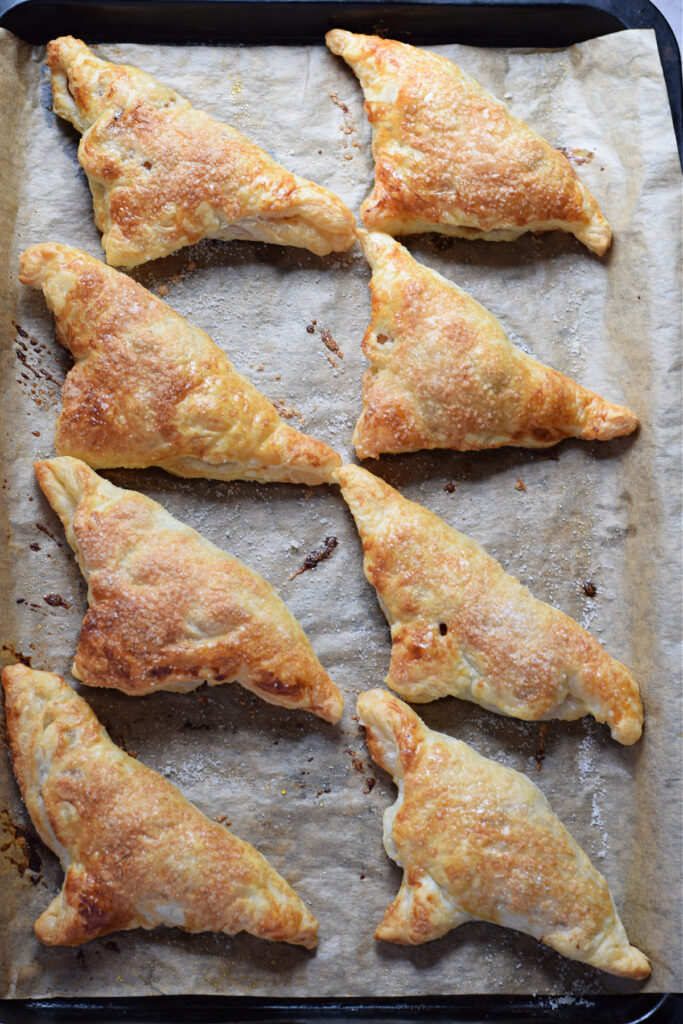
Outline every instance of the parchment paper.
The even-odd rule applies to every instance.
[[[609,398],[638,410],[642,425],[638,435],[603,445],[569,442],[543,454],[512,449],[478,454],[432,453],[382,459],[368,467],[475,538],[538,595],[575,617],[636,673],[648,715],[642,741],[623,749],[595,722],[549,723],[537,772],[543,726],[509,720],[452,698],[419,707],[425,721],[532,777],[608,881],[630,937],[653,961],[648,990],[681,989],[679,629],[680,179],[667,99],[653,33],[635,31],[594,40],[561,52],[539,53],[440,47],[556,145],[569,148],[614,228],[615,244],[603,262],[561,233],[499,244],[417,236],[408,242],[416,257],[458,283],[495,313],[520,345]],[[357,692],[383,683],[390,656],[390,633],[362,571],[361,544],[337,489],[182,481],[157,471],[107,473],[116,484],[139,489],[263,574],[279,590],[347,700],[341,727],[270,706],[233,685],[132,699],[113,691],[81,690],[115,740],[175,783],[208,815],[226,815],[233,832],[255,844],[295,887],[320,919],[320,947],[313,953],[244,936],[187,935],[177,930],[121,933],[76,949],[45,948],[33,937],[32,924],[62,884],[57,859],[41,845],[17,839],[17,826],[31,826],[13,778],[6,743],[0,757],[0,992],[6,996],[117,996],[187,992],[309,997],[484,993],[614,993],[635,991],[638,986],[563,959],[528,936],[473,922],[426,946],[409,949],[374,942],[372,934],[402,877],[382,848],[382,813],[396,796],[392,781],[371,763],[354,713]],[[102,256],[86,181],[77,161],[77,134],[53,115],[42,50],[2,34],[1,53],[3,348],[1,511],[8,538],[2,595],[3,659],[30,658],[33,667],[68,673],[86,604],[85,588],[58,521],[33,482],[32,459],[50,456],[61,381],[71,358],[59,346],[41,294],[17,285],[17,255],[30,244],[54,239]],[[299,250],[238,242],[201,244],[133,274],[223,345],[236,366],[266,393],[301,414],[291,419],[353,459],[350,434],[360,409],[361,338],[369,317],[368,268],[359,249],[323,260]],[[372,183],[372,161],[360,87],[346,67],[323,48],[196,48],[110,45],[98,50],[106,58],[138,64],[202,107],[246,132],[288,167],[329,187],[356,211]],[[315,569],[289,579],[327,535],[339,538],[334,555]],[[323,344],[323,329],[333,338],[344,359]]]

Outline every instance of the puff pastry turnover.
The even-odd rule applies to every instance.
[[[638,687],[632,675],[574,620],[534,597],[475,542],[452,528],[422,506],[407,500],[383,481],[359,467],[348,465],[337,471],[343,495],[351,510],[363,542],[365,578],[374,586],[391,627],[393,645],[387,685],[411,702],[426,702],[451,694],[493,711],[526,720],[558,719],[573,720],[588,714],[609,725],[614,740],[632,745],[641,736],[643,716]]]
[[[384,814],[384,844],[388,855],[404,869],[403,884],[375,934],[375,938],[403,944],[418,944],[437,938],[469,920],[481,920],[520,930],[537,938],[564,955],[620,976],[641,979],[651,973],[647,958],[629,942],[606,883],[554,813],[540,790],[526,776],[479,755],[469,745],[429,729],[406,704],[384,691],[373,690],[358,697],[358,714],[367,731],[368,748],[375,762],[392,775],[400,791],[395,804]]]
[[[333,469],[342,463],[337,453],[325,444],[286,425],[272,404],[234,369],[224,352],[204,333],[139,284],[81,251],[50,242],[31,247],[20,256],[20,281],[42,291],[54,316],[58,340],[71,351],[77,363],[68,374],[62,392],[63,407],[56,426],[55,446],[59,454],[79,457],[95,468],[159,466],[175,475],[226,480],[242,479],[317,484],[329,481]]]
[[[59,856],[65,875],[62,889],[35,924],[36,935],[44,944],[74,946],[115,931],[168,925],[190,932],[213,931],[232,935],[244,930],[258,937],[310,947],[316,946],[318,923],[295,892],[256,849],[201,813],[168,781],[115,746],[85,701],[60,676],[15,665],[3,670],[8,733],[16,776],[32,820],[43,842]]]
[[[321,256],[353,245],[354,216],[335,194],[286,170],[239,131],[192,107],[188,101],[136,67],[117,65],[97,58],[83,42],[66,35],[47,44],[47,63],[51,72],[54,111],[82,133],[78,154],[92,191],[96,226],[103,234],[102,242],[109,264],[131,267],[167,254],[205,238],[254,240],[306,248]]]
[[[360,458],[424,449],[445,448],[464,451],[512,445],[541,448],[567,437],[606,440],[633,432],[639,420],[628,408],[611,404],[559,372],[541,364],[512,344],[499,321],[473,298],[440,275],[417,262],[406,249],[387,234],[358,232],[360,243],[371,266],[372,320],[361,345],[372,366],[363,376],[363,410],[354,433],[354,445]]]
[[[210,685],[235,681],[272,704],[309,711],[333,723],[339,720],[344,706],[341,694],[319,663],[301,627],[272,588],[262,577],[169,515],[158,503],[136,492],[121,489],[101,478],[81,461],[66,457],[35,463],[39,485],[61,520],[88,585],[89,609],[84,619],[73,668],[74,676],[90,686],[113,687],[136,697],[159,689],[189,691],[207,681]]]
[[[372,127],[375,164],[375,188],[360,209],[365,226],[395,234],[435,231],[450,235],[491,240],[513,240],[526,231],[562,230],[573,234],[590,249],[602,256],[611,242],[611,231],[594,198],[581,182],[566,157],[509,112],[506,106],[484,91],[477,82],[446,58],[396,41],[334,29],[325,36],[330,51],[343,57],[358,77],[366,97],[365,108]]]

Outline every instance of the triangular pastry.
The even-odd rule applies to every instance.
[[[400,794],[384,815],[384,843],[387,854],[404,869],[403,881],[398,894],[375,933],[377,939],[404,944],[419,944],[442,936],[470,919],[490,922],[531,934],[563,955],[620,976],[641,980],[651,972],[648,960],[637,948],[631,946],[605,881],[553,811],[538,787],[522,774],[479,755],[467,744],[429,729],[407,705],[385,691],[371,690],[358,697],[358,714],[367,731],[367,743],[374,761],[392,775]]]
[[[463,451],[512,445],[540,448],[552,445],[566,437],[606,440],[633,432],[639,420],[628,408],[610,403],[559,372],[541,364],[512,344],[499,321],[473,298],[434,271],[418,263],[407,250],[387,234],[358,232],[359,240],[371,267],[372,320],[361,345],[372,366],[363,376],[363,410],[352,438],[359,458],[424,449],[445,448]]]
[[[235,681],[272,704],[309,711],[330,722],[338,722],[343,710],[343,697],[318,661],[304,633],[270,584],[255,572],[167,513],[159,504],[141,494],[116,487],[78,460],[66,457],[35,463],[35,471],[41,489],[60,518],[88,585],[89,609],[83,622],[72,674],[89,686],[112,687],[135,696],[162,690],[192,691],[206,681],[211,685]]]
[[[253,240],[306,248],[319,255],[345,250],[354,243],[354,216],[331,191],[287,171],[241,132],[192,107],[190,102],[139,69],[98,59],[83,42],[67,35],[47,44],[47,63],[51,72],[54,111],[83,133],[77,156],[88,178],[94,202],[95,220],[109,264],[130,267],[164,256],[203,238]]]
[[[387,684],[410,702],[427,702],[449,695],[472,701],[490,710],[525,720],[574,720],[588,714],[609,725],[614,740],[632,745],[641,736],[643,713],[638,687],[631,673],[605,651],[595,638],[568,616],[537,599],[476,543],[418,504],[408,501],[383,481],[359,467],[348,465],[337,471],[343,494],[355,519],[363,545],[365,577],[375,588],[391,629],[393,646]]]
[[[76,364],[66,376],[62,394],[62,410],[56,425],[55,446],[59,454],[79,457],[95,468],[158,466],[179,476],[318,484],[330,481],[333,469],[342,463],[337,453],[327,445],[285,424],[270,401],[234,369],[224,352],[203,332],[138,283],[78,250],[51,242],[30,247],[20,258],[20,282],[42,290],[54,315],[58,340],[73,353]]]
[[[115,931],[164,925],[192,932],[213,931],[233,935],[244,930],[258,937],[310,947],[316,946],[318,923],[295,892],[256,849],[201,813],[174,785],[115,746],[85,701],[60,676],[15,665],[2,671],[9,739],[16,777],[32,820],[43,842],[58,855],[66,877],[61,890],[34,925],[38,939],[48,945],[74,946]]]
[[[360,81],[366,98],[365,107],[373,132],[373,154],[375,161],[375,188],[360,208],[365,226],[397,235],[431,231],[468,238],[511,241],[525,232],[560,230],[572,233],[590,249],[602,256],[611,242],[611,231],[596,201],[577,176],[568,160],[450,60],[418,48],[388,39],[335,29],[326,34],[327,46],[350,65]]]

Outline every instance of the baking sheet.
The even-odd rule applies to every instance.
[[[382,813],[395,797],[393,783],[371,763],[355,715],[356,693],[382,683],[390,657],[390,633],[362,571],[361,545],[337,489],[182,480],[155,471],[107,473],[119,485],[140,489],[263,574],[280,592],[346,698],[341,726],[269,706],[234,685],[133,699],[115,692],[80,689],[117,742],[171,780],[209,816],[226,816],[234,833],[255,844],[295,887],[320,920],[320,947],[313,953],[244,936],[190,935],[174,930],[120,933],[71,950],[41,947],[31,928],[62,882],[58,860],[31,837],[5,748],[0,757],[0,993],[7,997],[126,996],[181,992],[292,997],[502,993],[619,993],[681,989],[679,537],[680,365],[680,178],[668,105],[653,32],[627,31],[556,52],[488,51],[451,45],[433,48],[453,58],[556,145],[569,150],[614,228],[615,244],[603,262],[561,233],[496,245],[425,236],[408,240],[416,257],[458,283],[495,313],[519,345],[641,416],[638,435],[602,445],[569,441],[547,452],[426,453],[386,458],[366,466],[479,541],[539,597],[561,607],[594,633],[640,679],[646,710],[646,732],[635,748],[622,748],[593,720],[543,725],[509,721],[452,698],[419,708],[426,723],[531,776],[607,879],[630,938],[652,959],[653,977],[642,987],[564,959],[527,936],[473,922],[424,947],[409,949],[374,942],[372,934],[402,877],[382,849]],[[29,244],[54,239],[102,256],[74,131],[52,115],[43,51],[2,32],[0,46],[3,204],[0,208],[4,400],[0,407],[4,460],[0,473],[0,513],[7,531],[2,598],[3,661],[30,658],[32,666],[68,674],[85,605],[85,588],[60,526],[32,479],[32,459],[50,456],[60,387],[71,357],[58,346],[42,295],[16,284],[17,256]],[[209,333],[265,395],[285,403],[292,423],[334,445],[348,461],[365,363],[359,345],[369,317],[369,270],[359,249],[326,258],[258,243],[204,243],[134,272],[136,278]],[[288,167],[334,190],[355,212],[372,184],[372,161],[360,87],[346,66],[321,47],[163,47],[106,45],[97,50],[104,58],[138,64],[213,115],[236,125]],[[313,570],[289,579],[327,535],[340,541],[331,558]]]

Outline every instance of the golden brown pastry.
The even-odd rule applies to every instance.
[[[383,481],[359,467],[348,465],[337,471],[343,494],[355,519],[363,545],[365,577],[375,588],[391,629],[393,646],[387,684],[410,702],[427,702],[451,694],[493,711],[525,720],[573,720],[588,714],[609,725],[614,740],[632,745],[641,736],[643,715],[638,686],[628,669],[607,654],[598,641],[567,615],[536,599],[475,542],[452,528],[422,506],[407,500]]]
[[[316,946],[318,923],[291,887],[254,848],[199,812],[171,783],[115,746],[85,701],[60,676],[15,665],[2,670],[8,733],[16,777],[32,820],[43,842],[57,854],[66,876],[61,890],[35,924],[36,937],[44,944],[74,946],[115,931],[166,925],[190,932],[213,931],[232,935],[244,930],[258,937],[310,947]]]
[[[363,410],[352,439],[360,458],[443,447],[462,451],[513,445],[542,449],[567,437],[606,440],[633,432],[639,420],[628,408],[611,404],[559,372],[541,364],[512,344],[497,318],[466,293],[434,271],[418,263],[408,251],[386,233],[358,231],[359,240],[371,267],[372,320],[361,345],[372,366],[363,376]]]
[[[96,226],[103,234],[102,242],[109,264],[131,267],[168,254],[205,238],[254,240],[306,248],[319,255],[345,250],[353,244],[354,216],[335,194],[286,170],[239,131],[192,107],[190,102],[137,68],[101,60],[81,41],[66,35],[47,44],[47,63],[52,75],[53,106],[56,114],[72,123],[83,136],[77,153],[92,191]]]
[[[651,972],[647,958],[629,943],[606,883],[554,813],[540,790],[526,776],[479,755],[465,743],[429,729],[407,705],[385,691],[373,690],[358,697],[358,714],[367,731],[368,748],[375,762],[392,775],[399,790],[398,799],[384,814],[384,844],[388,855],[404,869],[403,884],[375,934],[375,938],[402,944],[418,944],[437,938],[469,920],[483,920],[528,933],[568,957],[623,977],[642,979]]]
[[[469,238],[511,241],[526,231],[562,230],[573,234],[590,249],[601,256],[609,246],[612,233],[593,196],[580,181],[566,157],[510,113],[505,105],[483,90],[477,82],[446,58],[396,41],[334,29],[325,36],[330,51],[343,57],[358,77],[366,98],[365,107],[373,132],[373,154],[375,161],[375,188],[360,208],[365,226],[398,235],[429,231]]]
[[[333,469],[342,463],[337,453],[323,443],[286,425],[268,400],[234,369],[224,352],[205,334],[136,282],[78,250],[51,242],[31,247],[21,255],[20,282],[43,290],[48,306],[54,314],[58,340],[73,353],[77,365],[68,373],[62,392],[63,407],[56,426],[55,446],[59,454],[79,457],[95,468],[159,466],[175,475],[225,480],[246,479],[313,484],[329,482]]]
[[[136,492],[121,489],[100,477],[77,459],[63,457],[34,464],[39,485],[60,518],[88,585],[89,610],[84,617],[72,674],[90,686],[112,687],[134,696],[161,690],[191,691],[206,681],[211,685],[236,681],[270,703],[310,711],[329,722],[338,722],[343,710],[343,697],[318,661],[304,633],[273,588],[262,577],[168,514],[158,503]]]

